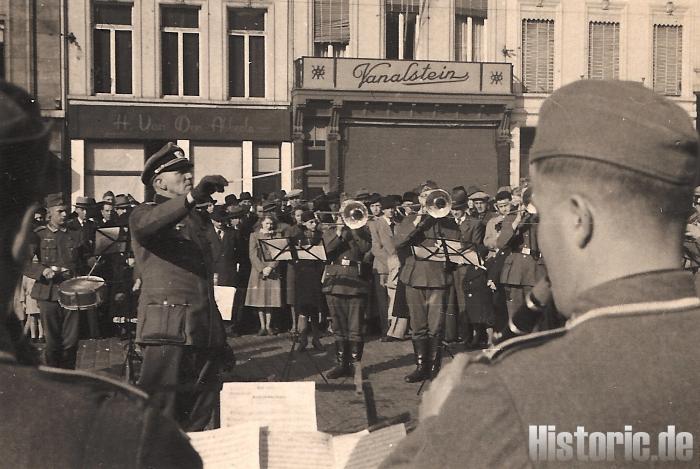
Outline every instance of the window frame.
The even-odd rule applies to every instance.
[[[263,100],[268,99],[269,91],[268,87],[270,80],[270,66],[268,58],[268,54],[270,45],[268,38],[270,11],[267,6],[246,6],[232,5],[226,7],[226,20],[225,18],[227,68],[226,71],[227,82],[226,86],[227,95],[229,100]],[[264,96],[250,96],[250,36],[263,37],[264,52],[263,54],[264,62]],[[244,68],[244,96],[233,96],[230,83],[231,79],[229,72],[231,67],[230,44],[230,38],[233,36],[242,36],[244,41],[243,45],[244,53],[243,61],[246,66]],[[231,10],[264,10],[263,31],[255,30],[239,30],[231,29],[228,18]]]
[[[550,16],[525,15],[527,16],[521,16],[520,23],[520,46],[521,50],[520,57],[520,61],[521,81],[523,90],[523,94],[534,95],[542,95],[551,94],[554,90],[558,88],[557,77],[557,43],[558,37],[557,28],[557,24],[560,20]],[[551,59],[552,63],[551,84],[547,83],[547,89],[543,90],[536,89],[532,91],[528,89],[525,78],[526,60],[525,49],[524,45],[526,36],[525,27],[526,22],[531,22],[552,23],[552,40]]]
[[[686,47],[684,33],[688,33],[682,22],[673,22],[659,21],[653,20],[651,26],[651,54],[650,61],[651,89],[667,97],[680,97],[684,95],[684,90],[689,87],[684,86]],[[680,36],[678,44],[680,47],[680,54],[678,54],[680,62],[677,64],[678,74],[680,79],[676,93],[669,93],[664,90],[663,93],[656,91],[656,76],[655,72],[656,68],[656,27],[663,28],[680,28]],[[665,78],[668,79],[668,72]]]
[[[453,60],[459,62],[479,62],[484,61],[485,53],[485,42],[486,18],[455,13],[454,15],[453,42],[452,46],[453,56]],[[464,61],[458,56],[457,43],[457,31],[459,27],[462,31],[461,38],[466,39],[466,43],[462,49],[467,51],[467,57]],[[477,30],[475,24],[481,24],[481,35],[479,43],[479,57],[475,61],[475,35]]]
[[[198,4],[180,4],[158,3],[158,12],[159,32],[158,36],[159,46],[159,66],[160,74],[159,78],[160,94],[163,98],[181,98],[190,99],[202,97],[202,35],[202,7]],[[178,59],[178,94],[167,94],[164,92],[163,79],[163,33],[177,33]],[[198,41],[197,54],[197,60],[200,65],[198,68],[198,89],[196,95],[188,95],[184,94],[184,34],[197,34]],[[193,10],[197,11],[198,19],[197,24],[197,28],[185,27],[163,26],[162,21],[164,8],[179,8]]]
[[[384,26],[384,59],[391,60],[417,60],[418,50],[418,46],[417,41],[419,37],[420,19],[420,14],[415,12],[403,11],[385,11],[383,28]],[[388,58],[387,24],[390,15],[398,15],[398,34],[399,36],[397,42],[398,45],[397,58]],[[414,28],[413,35],[413,57],[409,58],[404,58],[406,50],[406,45],[404,38],[407,25],[411,23],[407,21],[409,15],[413,15],[414,19],[413,24]]]
[[[133,3],[128,3],[106,2],[93,2],[91,11],[92,17],[92,33],[91,38],[93,51],[92,52],[92,87],[93,95],[98,96],[135,96],[134,90],[136,78],[134,54],[135,48],[134,17],[134,7]],[[94,60],[95,49],[94,38],[94,34],[96,30],[104,30],[109,31],[110,39],[109,43],[110,45],[110,92],[96,91],[95,87]],[[117,93],[116,58],[116,31],[127,31],[131,33],[131,45],[132,49],[131,54],[131,93]],[[124,7],[129,7],[131,16],[131,24],[127,25],[107,23],[97,23],[95,19],[95,6],[99,4],[123,6]]]
[[[622,23],[617,19],[607,19],[589,18],[587,24],[587,30],[586,61],[586,75],[588,79],[598,79],[600,78],[592,78],[591,74],[592,64],[591,66],[592,52],[591,46],[592,32],[592,28],[594,24],[597,24],[605,26],[610,25],[617,27],[617,35],[616,39],[617,43],[617,49],[613,56],[617,60],[617,64],[613,64],[613,71],[617,70],[617,76],[613,77],[604,77],[600,79],[608,80],[610,79],[617,80],[621,79],[622,73]],[[604,72],[605,64],[603,64],[603,69],[600,73]]]

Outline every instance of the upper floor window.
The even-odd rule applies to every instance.
[[[522,80],[525,92],[536,93],[549,93],[553,92],[554,76],[554,20],[524,19],[522,23]]]
[[[611,79],[619,79],[620,37],[620,23],[614,22],[589,22],[588,55],[588,79],[595,79],[604,80]]]
[[[415,59],[416,45],[418,30],[419,0],[386,0],[385,29],[385,54],[387,59],[404,59],[411,60]]]
[[[455,0],[455,20],[454,43],[454,60],[459,61],[479,61],[483,60],[484,53],[485,37],[484,33],[485,29],[487,14],[487,0]]]
[[[161,48],[162,94],[180,96],[199,96],[199,8],[188,6],[161,6]]]
[[[6,75],[5,66],[5,21],[0,19],[0,79],[5,79]]]
[[[93,87],[95,93],[126,94],[132,94],[132,88],[132,4],[95,2],[93,6],[93,21],[94,25],[93,38]]]
[[[314,0],[314,55],[318,57],[344,57],[346,49],[350,39],[349,16],[349,0]]]
[[[243,8],[230,8],[228,14],[229,97],[265,97],[266,80],[265,47],[266,40],[265,25],[267,10],[263,9]]]
[[[654,91],[665,95],[680,96],[682,88],[682,26],[678,25],[663,25],[655,24],[653,34],[653,87]]]

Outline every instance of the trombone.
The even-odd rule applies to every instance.
[[[341,205],[339,211],[319,211],[315,212],[316,216],[320,223],[327,225],[333,225],[337,226],[344,225],[351,229],[357,229],[366,225],[372,215],[369,215],[367,208],[363,203],[352,199],[346,199]],[[325,223],[318,217],[322,214],[339,215],[341,222]]]
[[[452,205],[452,199],[449,193],[442,189],[435,189],[427,192],[424,199],[421,204],[427,214],[434,218],[443,218],[447,216],[451,213]]]

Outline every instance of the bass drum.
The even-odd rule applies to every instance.
[[[59,286],[59,302],[62,307],[69,310],[79,310],[97,307],[103,303],[105,295],[106,286],[103,278],[95,276],[81,276],[62,282]]]

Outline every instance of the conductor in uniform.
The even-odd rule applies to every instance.
[[[547,459],[548,448],[528,443],[531,426],[554,426],[554,432],[608,432],[622,432],[626,425],[652,436],[646,458],[625,458],[634,449],[622,444],[605,445],[601,467],[627,467],[654,464],[649,457],[657,452],[656,436],[671,425],[678,431],[700,436],[700,348],[696,345],[700,330],[700,305],[691,274],[682,269],[682,242],[698,167],[698,136],[685,110],[637,82],[582,80],[556,90],[542,105],[536,138],[530,154],[533,200],[540,216],[539,245],[547,263],[554,302],[560,312],[569,318],[565,327],[514,338],[477,357],[460,355],[433,381],[421,404],[421,423],[383,463],[383,468],[404,467],[589,467],[602,453],[593,453],[589,438],[579,437],[569,457]],[[696,467],[697,452],[672,453],[671,467]],[[629,235],[629,226],[634,226],[634,236]]]
[[[154,203],[142,203],[132,212],[129,223],[135,260],[142,282],[139,300],[136,340],[143,348],[143,361],[139,385],[147,391],[154,394],[154,399],[167,415],[174,417],[186,431],[202,431],[209,421],[217,401],[220,385],[218,374],[226,344],[223,322],[214,300],[213,287],[212,224],[206,221],[196,212],[195,205],[209,200],[212,193],[222,191],[228,182],[221,176],[205,176],[193,189],[192,166],[181,148],[170,142],[147,160],[141,178],[144,185],[151,185],[155,192]]]
[[[22,345],[24,338],[19,321],[7,308],[1,307],[0,312],[0,411],[3,420],[0,429],[1,466],[15,469],[32,469],[40,467],[73,468],[200,468],[202,464],[199,456],[174,421],[160,414],[149,402],[148,397],[143,391],[116,380],[83,372],[49,367],[37,368],[32,350]],[[43,175],[47,169],[49,128],[42,124],[38,102],[17,87],[0,81],[0,216],[0,304],[9,305],[24,263],[29,259],[27,247],[31,240],[33,215],[38,205],[39,191],[45,188]]]

